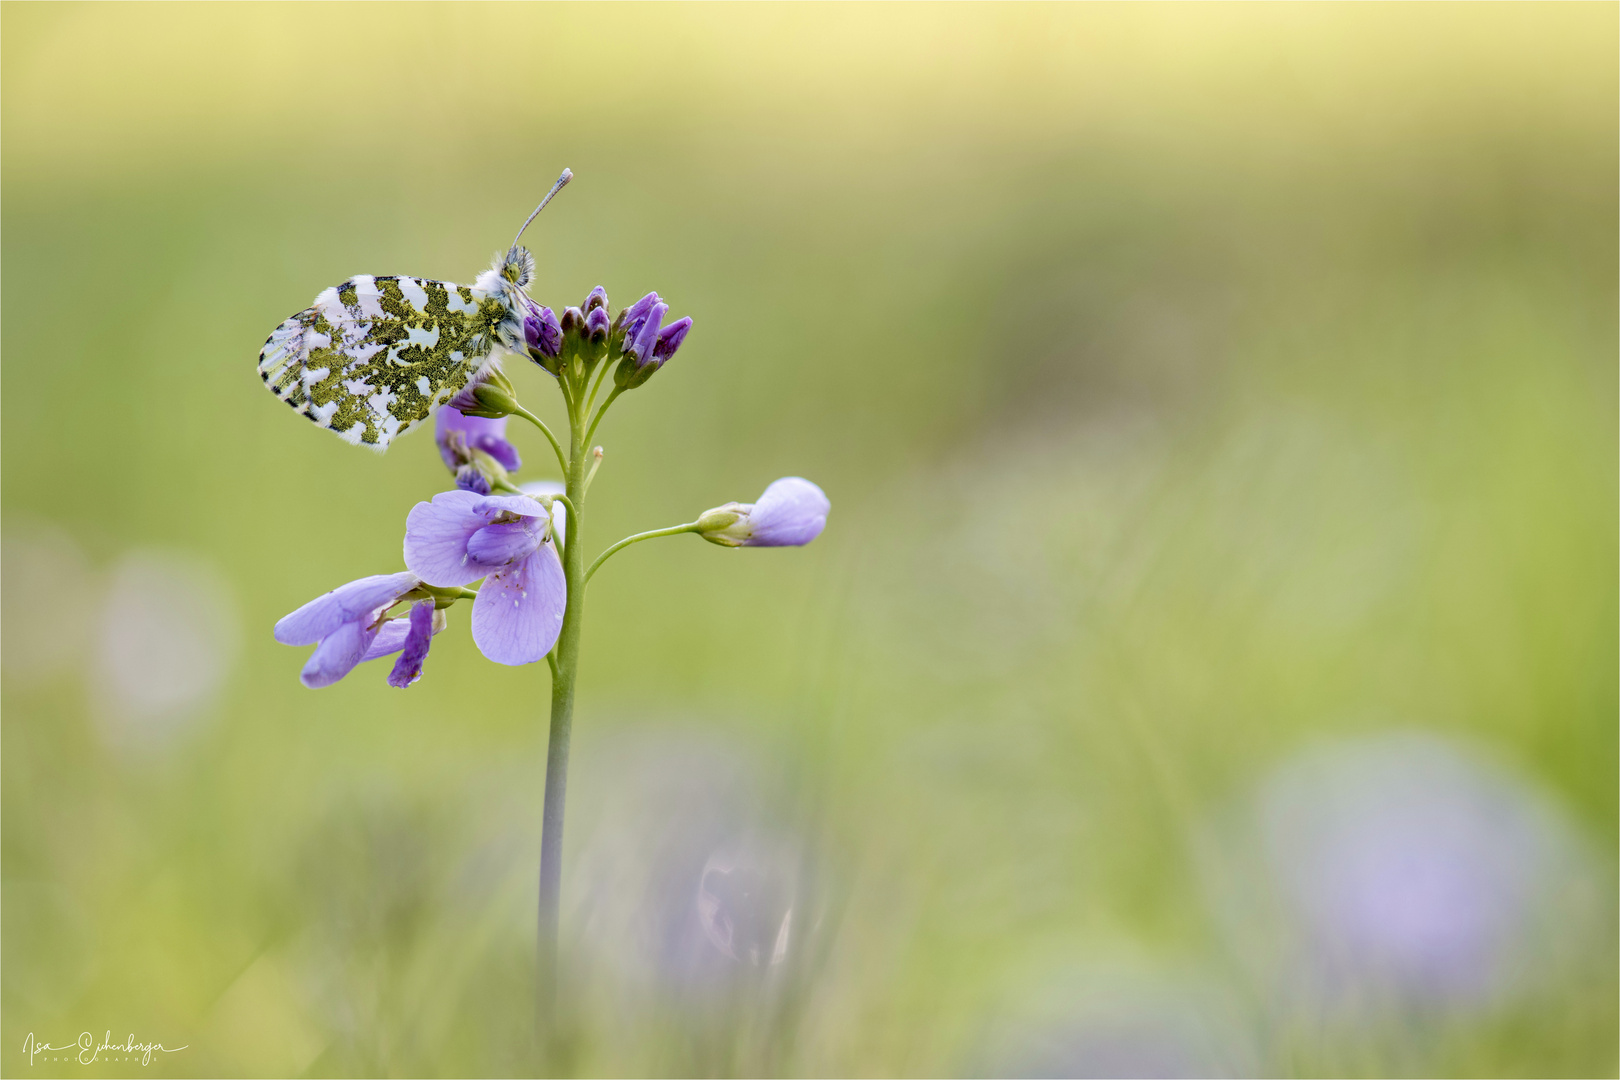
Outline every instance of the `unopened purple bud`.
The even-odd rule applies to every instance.
[[[594,342],[599,340],[605,342],[611,321],[605,306],[601,306],[588,309],[585,323],[586,333]]]
[[[583,310],[588,314],[599,309],[606,309],[608,305],[608,299],[604,287],[598,286],[591,291],[583,305]]]
[[[547,358],[554,358],[560,353],[561,343],[561,330],[556,314],[548,307],[539,307],[531,305],[530,310],[524,321],[526,341],[529,348],[537,351]]]
[[[578,307],[567,307],[560,318],[560,329],[564,335],[575,334],[580,332],[584,325],[585,319],[583,312]]]
[[[627,332],[645,318],[660,301],[659,295],[655,292],[650,292],[623,311],[621,316]]]
[[[683,317],[660,331],[653,348],[653,357],[663,362],[673,356],[684,340],[692,324],[691,317]]]
[[[653,350],[657,342],[659,327],[663,316],[668,310],[668,305],[661,303],[655,303],[644,317],[633,326],[628,326],[624,348],[625,356],[633,358],[638,367],[644,366],[653,359]]]

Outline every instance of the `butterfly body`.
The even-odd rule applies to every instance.
[[[351,443],[383,451],[395,437],[415,427],[507,352],[523,353],[523,320],[527,298],[522,290],[532,275],[533,257],[516,245],[470,286],[414,277],[360,275],[320,292],[312,306],[286,319],[270,336],[260,353],[258,369],[268,389],[292,408]]]

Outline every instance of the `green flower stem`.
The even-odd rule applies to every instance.
[[[515,410],[513,414],[522,417],[537,427],[546,437],[554,449],[559,463],[565,476],[568,472],[569,463],[557,438],[546,424],[527,410],[519,408]]]
[[[585,573],[584,578],[586,582],[607,559],[629,545],[648,539],[697,531],[698,527],[695,522],[679,525],[632,535],[621,540],[600,554]]]
[[[564,469],[569,538],[561,553],[567,593],[563,622],[555,650],[543,815],[538,914],[538,1019],[542,1032],[556,1032],[555,1017],[558,995],[558,940],[564,816],[573,706],[578,670],[585,587],[582,543],[586,441],[582,426],[583,416],[564,380],[563,387],[569,407],[571,449]]]
[[[595,415],[586,432],[584,441],[588,444],[593,436],[596,429],[609,408],[620,394],[624,392],[624,388],[616,387],[605,400]]]
[[[602,386],[608,379],[612,370],[618,366],[618,357],[610,360],[606,359],[601,362],[587,399],[586,412],[588,413],[595,401]]]

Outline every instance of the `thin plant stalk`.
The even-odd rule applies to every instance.
[[[567,537],[562,559],[567,592],[564,616],[555,652],[544,798],[538,908],[538,1018],[543,1031],[553,1026],[558,996],[558,945],[562,851],[568,763],[585,594],[585,572],[582,540],[586,469],[585,433],[572,396],[567,396],[569,406],[570,450],[565,483],[568,510]]]

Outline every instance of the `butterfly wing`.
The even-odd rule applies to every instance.
[[[512,334],[509,294],[426,279],[361,275],[322,292],[311,307],[288,318],[271,335],[260,353],[258,369],[267,387],[292,408],[351,443],[384,450],[393,439],[423,421],[462,388]]]

